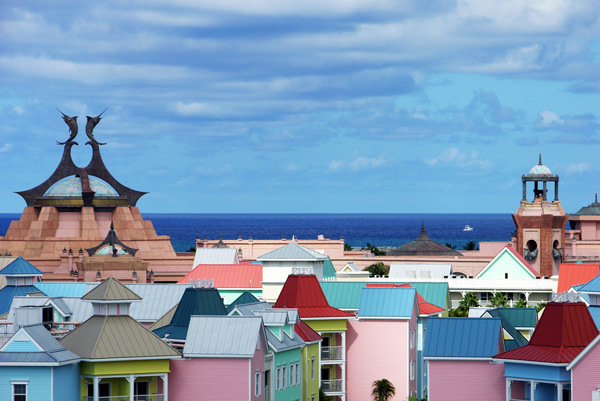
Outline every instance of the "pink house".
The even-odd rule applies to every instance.
[[[362,289],[361,299],[357,319],[348,321],[347,342],[347,401],[362,401],[372,399],[371,393],[373,381],[386,378],[396,387],[396,394],[393,399],[404,400],[417,392],[417,328],[418,306],[416,291],[414,288],[378,288],[371,287]]]
[[[265,357],[268,351],[262,318],[257,316],[192,316],[183,353],[183,359],[172,361],[170,366],[171,372],[169,376],[169,398],[173,400],[220,400],[224,401],[239,400],[264,401],[269,388],[265,388]]]
[[[600,400],[600,374],[597,369],[600,365],[600,348],[598,344],[600,340],[600,334],[566,367],[567,371],[571,371],[572,400],[593,401]]]
[[[458,401],[470,400],[505,401],[505,387],[504,368],[502,364],[492,362],[492,357],[504,349],[503,333],[501,323],[501,318],[429,318],[427,333],[424,350],[424,356],[427,366],[428,390],[428,398],[432,400]]]

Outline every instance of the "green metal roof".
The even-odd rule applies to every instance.
[[[336,277],[336,271],[329,257],[323,263],[323,277]]]
[[[534,328],[537,323],[537,312],[536,308],[519,308],[499,307],[491,310],[497,311],[498,315],[505,318],[511,324],[515,327],[527,327]]]
[[[82,300],[93,301],[135,301],[143,299],[129,289],[112,276],[110,276],[99,285],[82,297]]]

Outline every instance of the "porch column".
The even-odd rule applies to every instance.
[[[135,388],[134,383],[135,385],[135,379],[134,375],[130,375],[127,379],[129,382],[129,399],[130,401],[134,401],[134,392]]]
[[[506,401],[510,401],[511,399],[512,394],[511,389],[512,380],[511,380],[507,378],[506,381]]]
[[[342,353],[343,351],[342,357],[344,362],[341,366],[342,380],[342,388],[344,392],[345,395],[346,391],[346,375],[345,371],[346,363],[346,338],[345,331],[341,331],[341,337]],[[343,397],[342,400],[345,400],[345,397]]]
[[[163,381],[163,401],[168,401],[168,376],[169,375],[165,374],[161,376],[161,377]]]
[[[99,377],[96,377],[96,375],[93,379],[93,400],[95,401],[99,401],[99,381],[100,381]]]
[[[557,383],[556,388],[557,386],[557,401],[563,401],[563,384],[561,383]]]
[[[537,386],[537,382],[533,381],[530,381],[530,401],[535,401],[535,390]]]

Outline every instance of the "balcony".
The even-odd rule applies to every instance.
[[[164,401],[164,394],[154,394],[152,395],[134,395],[133,400],[136,401]],[[130,395],[122,395],[120,396],[102,396],[98,397],[98,401],[130,401]],[[82,398],[82,401],[94,401],[94,396],[86,396]]]
[[[321,361],[342,361],[344,358],[344,350],[342,346],[325,346],[321,348]]]
[[[321,383],[321,387],[325,393],[343,392],[344,391],[343,380],[341,379],[331,379],[329,380],[322,380]]]

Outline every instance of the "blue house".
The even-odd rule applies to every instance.
[[[54,400],[69,401],[80,401],[80,389],[79,385],[80,371],[79,356],[67,350],[41,325],[23,326],[0,348],[0,395],[1,399],[20,400],[50,401]]]

